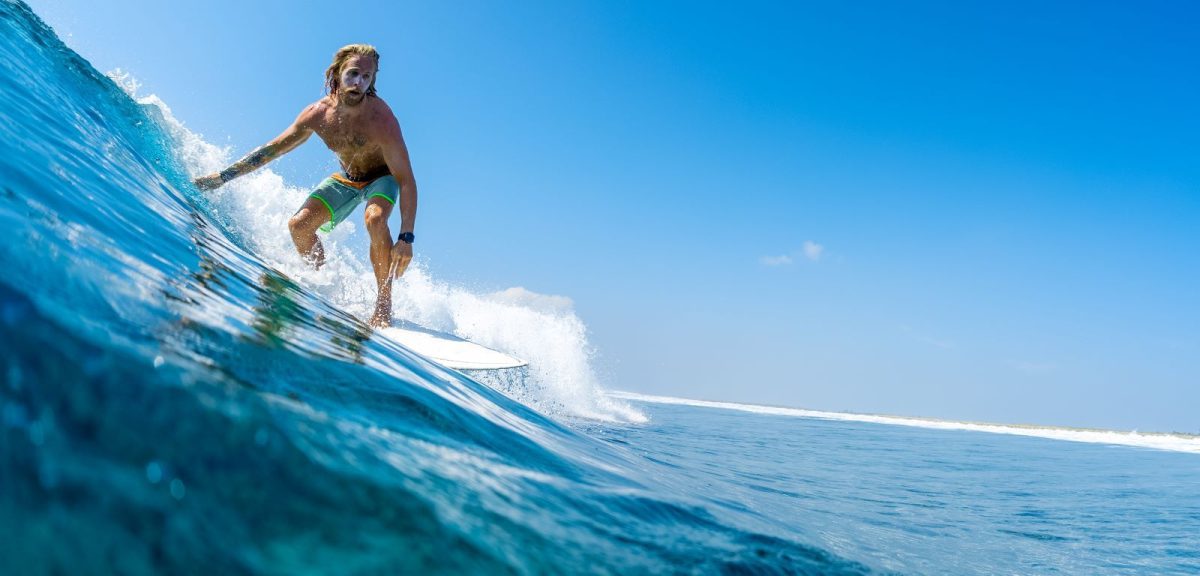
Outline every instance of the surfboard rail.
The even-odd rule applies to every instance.
[[[504,353],[461,338],[455,335],[430,329],[407,321],[393,323],[391,327],[380,329],[380,333],[418,354],[447,367],[459,370],[494,370],[524,367],[527,362]]]

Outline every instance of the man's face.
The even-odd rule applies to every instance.
[[[341,69],[339,95],[341,102],[351,106],[356,106],[362,102],[375,79],[376,67],[375,60],[368,56],[356,55],[347,60]]]

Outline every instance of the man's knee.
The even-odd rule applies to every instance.
[[[289,219],[288,224],[289,229],[293,235],[302,234],[311,234],[316,232],[320,224],[315,224],[316,220],[310,210],[306,209],[302,209],[295,214]]]
[[[367,206],[364,215],[365,221],[365,225],[369,234],[373,237],[380,236],[389,238],[390,234],[388,227],[388,215],[386,211],[378,205],[373,204]]]

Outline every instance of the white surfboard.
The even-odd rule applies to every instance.
[[[494,370],[526,366],[526,362],[503,353],[463,339],[453,335],[425,328],[409,322],[396,321],[391,327],[383,328],[380,332],[420,355],[453,369],[481,370]]]

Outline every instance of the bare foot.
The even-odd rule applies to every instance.
[[[379,328],[390,327],[392,318],[392,308],[390,298],[386,298],[378,301],[369,323],[372,327]]]
[[[318,244],[316,249],[315,249],[306,255],[302,254],[302,258],[306,264],[310,266],[315,270],[319,270],[325,262],[325,256],[324,251],[320,245]]]
[[[386,314],[382,314],[377,311],[372,317],[368,324],[372,327],[378,329],[390,327],[391,321],[391,317],[390,313]]]

